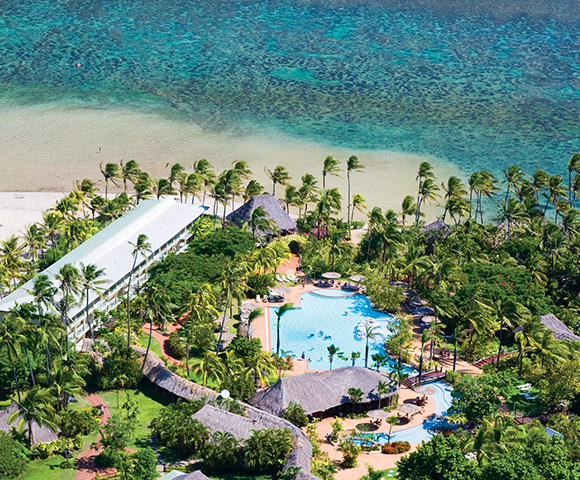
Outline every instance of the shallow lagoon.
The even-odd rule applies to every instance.
[[[106,2],[54,0],[34,1],[9,0],[0,6],[1,103],[34,105],[49,101],[106,109],[122,106],[197,122],[205,131],[251,132],[273,130],[331,145],[400,151],[431,155],[453,163],[467,173],[476,168],[487,168],[496,173],[516,161],[529,171],[540,166],[562,174],[568,157],[579,149],[580,34],[578,2],[552,0],[463,2],[329,1],[174,1]]]

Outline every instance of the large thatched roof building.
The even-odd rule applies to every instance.
[[[580,336],[577,335],[553,314],[551,313],[540,317],[541,322],[547,329],[552,331],[553,335],[556,340],[563,340],[580,341]]]
[[[278,382],[249,399],[249,403],[265,411],[278,415],[285,411],[289,404],[293,402],[300,404],[308,415],[336,414],[343,405],[353,403],[348,391],[351,387],[363,390],[362,404],[377,402],[379,398],[376,392],[379,381],[389,384],[392,383],[387,374],[362,367],[344,367],[334,370],[318,372],[312,372],[297,376],[282,378]],[[394,385],[390,392],[381,395],[381,399],[390,398],[399,391]]]
[[[253,197],[247,202],[226,217],[229,222],[239,227],[244,223],[249,223],[251,218],[252,213],[256,208],[261,207],[266,213],[271,221],[273,221],[278,231],[283,234],[295,231],[297,227],[296,223],[279,204],[273,195],[262,195]],[[262,235],[272,235],[274,232],[256,232]]]
[[[211,479],[198,470],[188,474],[174,470],[166,475],[160,478],[159,480],[211,480]]]
[[[40,427],[36,422],[32,422],[32,432],[33,446],[42,443],[47,443],[58,440],[60,431],[54,432],[45,426]],[[19,408],[13,403],[7,408],[0,411],[0,430],[9,433],[12,428],[18,428],[18,423],[21,417],[20,417],[12,423],[8,423],[8,417]],[[24,430],[28,436],[28,426],[24,425]]]
[[[154,384],[158,387],[180,398],[186,399],[194,401],[207,397],[212,400],[218,398],[219,394],[215,391],[185,379],[170,371],[165,365],[153,352],[149,351],[147,359],[144,368],[144,375]],[[144,356],[146,349],[141,347],[133,346],[134,350],[138,352],[141,356]]]

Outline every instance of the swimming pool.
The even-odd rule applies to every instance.
[[[299,358],[303,353],[309,360],[309,369],[329,370],[328,345],[335,344],[349,360],[342,360],[335,355],[333,362],[333,368],[353,365],[350,359],[351,352],[360,352],[360,356],[355,365],[364,366],[365,338],[360,333],[366,320],[376,327],[381,336],[373,340],[369,340],[369,367],[371,363],[370,356],[376,353],[384,354],[383,343],[390,333],[388,322],[394,317],[373,310],[369,301],[364,295],[356,295],[333,288],[310,292],[302,296],[302,307],[286,312],[280,321],[280,343],[282,352]],[[276,343],[276,308],[270,308],[271,339],[274,352]]]
[[[423,423],[409,428],[393,432],[391,436],[391,441],[406,441],[413,445],[423,441],[427,441],[433,437],[433,433],[430,433],[433,429],[444,425],[453,428],[444,420],[430,419],[426,419]],[[440,381],[428,384],[435,388],[436,394],[430,397],[435,400],[435,414],[439,416],[445,416],[452,400],[451,394],[452,388],[449,384]],[[388,435],[383,433],[377,434],[365,434],[382,445],[388,442]]]

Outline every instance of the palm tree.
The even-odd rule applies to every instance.
[[[419,193],[417,205],[416,224],[418,226],[421,213],[421,206],[425,201],[430,203],[434,200],[439,196],[436,192],[439,191],[439,188],[435,182],[435,180],[431,178],[427,178],[420,182],[419,189]]]
[[[350,176],[352,172],[360,172],[365,168],[356,156],[353,155],[348,158],[347,163],[347,184],[348,188],[347,197],[349,201],[347,213],[347,217],[349,224],[349,237],[350,235],[350,222],[352,221],[350,212],[351,210],[351,206],[350,202],[351,198],[351,191]]]
[[[208,351],[204,357],[195,360],[194,363],[195,369],[203,374],[202,384],[205,388],[209,380],[220,382],[224,376],[223,365],[219,356],[214,351]]]
[[[518,191],[519,187],[523,181],[524,175],[520,167],[513,165],[507,170],[503,170],[504,175],[506,179],[505,182],[507,185],[504,201],[507,204],[510,191],[514,192],[514,193]]]
[[[262,316],[263,316],[263,308],[258,308],[256,309],[251,311],[248,317],[247,326],[248,324],[247,331],[247,337],[249,340],[250,336],[250,328],[253,321]]]
[[[71,366],[64,364],[57,365],[52,374],[52,384],[50,390],[54,398],[57,398],[57,405],[56,409],[57,413],[60,412],[61,408],[66,408],[69,402],[69,398],[73,397],[82,393],[82,389],[86,384],[83,378]]]
[[[174,183],[181,179],[186,178],[185,169],[181,164],[175,162],[171,167],[169,176],[167,180],[169,184],[169,189],[174,191]],[[166,164],[166,168],[170,165]]]
[[[74,303],[74,295],[79,293],[81,290],[81,275],[78,269],[72,265],[66,263],[59,271],[55,278],[59,283],[59,287],[61,291],[62,298],[61,303],[61,320],[67,331],[65,335],[65,349],[68,353],[68,312],[70,305]]]
[[[17,285],[17,279],[22,277],[22,270],[24,270],[26,266],[26,262],[22,258],[24,251],[24,247],[19,242],[19,237],[13,235],[5,240],[0,242],[0,265],[2,265],[10,276],[13,282],[13,288],[15,289]]]
[[[458,199],[463,198],[467,193],[465,186],[461,180],[455,176],[450,176],[446,185],[442,182],[442,187],[445,193],[443,199],[446,201],[444,210],[443,221],[445,222],[447,212],[454,209]]]
[[[341,171],[339,165],[339,161],[331,155],[326,157],[324,161],[322,174],[323,180],[323,190],[326,190],[326,177],[328,174],[340,177],[338,174]]]
[[[544,216],[545,216],[548,206],[551,202],[555,207],[559,199],[567,194],[566,193],[563,184],[562,186],[563,178],[557,174],[553,176],[549,177],[547,188],[548,190],[547,195],[545,192],[544,196],[547,200],[546,204],[543,211]]]
[[[26,424],[28,428],[28,446],[30,449],[34,445],[33,428],[33,424],[37,424],[39,427],[44,426],[48,427],[51,431],[56,431],[58,427],[58,417],[52,404],[53,398],[51,392],[47,389],[42,388],[38,386],[33,386],[25,395],[23,399],[13,400],[18,408],[8,416],[7,422],[10,424],[19,418],[19,426]]]
[[[286,212],[290,214],[290,206],[296,206],[300,201],[298,191],[295,186],[291,185],[287,185],[285,191],[284,195],[283,200],[286,206]]]
[[[212,166],[207,160],[203,158],[193,164],[194,169],[201,177],[204,188],[203,200],[202,201],[202,206],[205,206],[206,195],[209,188],[214,184],[216,176],[213,170]]]
[[[351,354],[350,358],[352,362],[352,365],[354,368],[356,360],[361,356],[360,352],[351,352]]]
[[[306,216],[309,202],[316,202],[317,198],[316,194],[318,190],[317,185],[316,187],[317,182],[316,178],[311,174],[307,173],[301,177],[302,184],[298,191],[301,198],[302,203],[304,204],[304,216]]]
[[[575,205],[575,201],[572,195],[572,189],[573,185],[572,178],[572,172],[580,173],[580,153],[575,153],[570,159],[568,165],[568,179],[569,177],[568,185],[568,199],[573,208]]]
[[[160,179],[154,180],[153,185],[154,185],[155,193],[157,200],[159,200],[161,196],[166,196],[173,195],[174,191],[172,186],[172,182],[168,179]]]
[[[416,179],[418,183],[418,190],[416,206],[416,224],[418,225],[420,214],[421,193],[423,180],[426,179],[434,179],[435,177],[433,172],[433,168],[431,164],[427,162],[421,162],[419,166],[418,173]]]
[[[277,330],[277,338],[276,355],[279,356],[280,352],[280,321],[283,315],[289,311],[295,309],[293,303],[286,303],[281,305],[276,312],[277,318],[276,328]]]
[[[340,355],[341,352],[340,349],[333,344],[332,344],[327,347],[327,348],[329,355],[330,370],[332,370],[332,366],[333,360],[335,355]]]
[[[457,325],[454,330],[453,334],[454,348],[453,370],[454,373],[456,370],[457,356],[458,344],[458,340],[463,336],[464,332],[464,331],[461,325]]]
[[[523,323],[517,330],[514,337],[519,346],[519,352],[518,356],[519,366],[519,375],[522,376],[523,358],[527,349],[530,347],[536,348],[537,345],[541,343],[542,339],[541,338],[544,331],[546,330],[544,326],[538,318],[529,314],[524,314],[525,319]]]
[[[17,392],[18,400],[21,400],[19,381],[16,368],[16,363],[21,357],[21,345],[25,342],[26,338],[22,333],[24,328],[24,324],[23,320],[16,309],[12,308],[8,313],[0,324],[0,345],[4,345],[6,348],[6,353],[9,363],[12,368]]]
[[[137,261],[139,254],[146,258],[146,254],[151,251],[151,246],[148,242],[148,237],[144,234],[139,234],[135,243],[129,242],[129,243],[133,248],[132,254],[133,262],[131,270],[129,274],[127,289],[127,331],[128,335],[127,344],[127,348],[130,349],[131,330],[130,319],[130,293],[132,277],[134,272]]]
[[[381,395],[389,393],[391,389],[390,385],[386,382],[383,381],[379,381],[377,387],[378,407],[378,409],[381,409]]]
[[[100,170],[105,180],[105,199],[108,199],[108,191],[109,181],[111,181],[114,185],[119,186],[116,180],[121,178],[120,173],[119,165],[115,163],[106,163],[104,168],[102,162],[100,165]]]
[[[203,178],[198,172],[194,172],[186,176],[185,182],[180,186],[180,193],[184,198],[184,202],[187,203],[187,197],[190,193],[192,197],[192,206],[195,202],[196,195],[200,192],[203,184]]]
[[[365,321],[364,331],[365,343],[365,368],[368,368],[369,350],[369,340],[374,340],[383,335],[378,331],[380,328],[379,326],[375,326]]]
[[[391,437],[392,433],[392,429],[394,425],[395,425],[399,422],[399,418],[398,417],[394,415],[387,418],[386,421],[389,425],[388,443],[390,444]]]
[[[33,223],[25,227],[24,235],[23,239],[24,241],[23,246],[27,248],[27,257],[33,261],[39,258],[39,253],[42,252],[45,246],[44,235],[44,231],[42,227],[39,223]]]
[[[158,181],[154,182],[150,175],[145,172],[141,172],[138,176],[134,184],[135,196],[135,201],[137,205],[143,200],[151,198],[155,193],[153,189],[155,187],[156,192],[158,193],[169,186],[169,182],[163,179]],[[160,184],[161,181],[166,182],[161,185]],[[159,195],[157,198],[159,199]]]
[[[243,193],[242,197],[245,202],[249,201],[252,197],[262,195],[264,191],[264,187],[256,180],[250,180],[246,186]]]
[[[87,324],[89,327],[93,344],[96,342],[94,332],[89,313],[90,297],[90,291],[92,290],[100,296],[100,292],[102,291],[101,285],[108,281],[99,277],[103,277],[105,272],[104,269],[100,269],[94,264],[83,265],[81,262],[80,267],[81,281],[80,279],[81,286],[84,292],[83,296],[86,302],[85,312]]]
[[[291,178],[285,167],[281,165],[277,165],[273,171],[269,169],[263,168],[268,177],[272,180],[273,188],[272,195],[275,195],[275,190],[276,184],[278,184],[286,186]]]
[[[122,160],[120,163],[120,177],[123,183],[124,191],[126,194],[127,190],[127,182],[129,181],[133,182],[138,178],[141,171],[138,164],[135,160],[129,160],[125,165]]]
[[[403,199],[402,206],[401,215],[402,225],[405,226],[405,221],[407,216],[415,215],[416,211],[416,204],[413,197],[408,195]]]
[[[363,197],[359,194],[356,194],[352,197],[351,202],[352,209],[351,216],[349,222],[349,226],[354,220],[354,212],[357,211],[362,214],[364,208],[364,210],[368,209],[368,208]]]
[[[503,202],[503,208],[501,216],[501,220],[507,222],[508,232],[508,241],[511,236],[512,225],[517,224],[521,224],[527,217],[524,206],[519,202],[517,198],[513,197],[509,199],[507,205]]]
[[[350,396],[353,403],[353,414],[357,404],[361,401],[364,395],[364,393],[360,388],[356,388],[352,387],[353,388],[349,388],[347,392],[349,396]]]

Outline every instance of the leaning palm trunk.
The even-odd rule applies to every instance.
[[[152,338],[152,334],[153,322],[151,319],[150,324],[149,335],[148,342],[146,350],[141,369],[141,374],[139,375],[143,375],[144,368],[148,357],[148,352],[149,354]]]
[[[232,292],[231,284],[231,280],[229,283],[228,294],[225,307],[223,316],[220,329],[220,333],[216,347],[216,354],[219,354],[219,351],[223,334],[223,330],[224,328],[226,315],[230,300],[231,300],[231,290]]]

